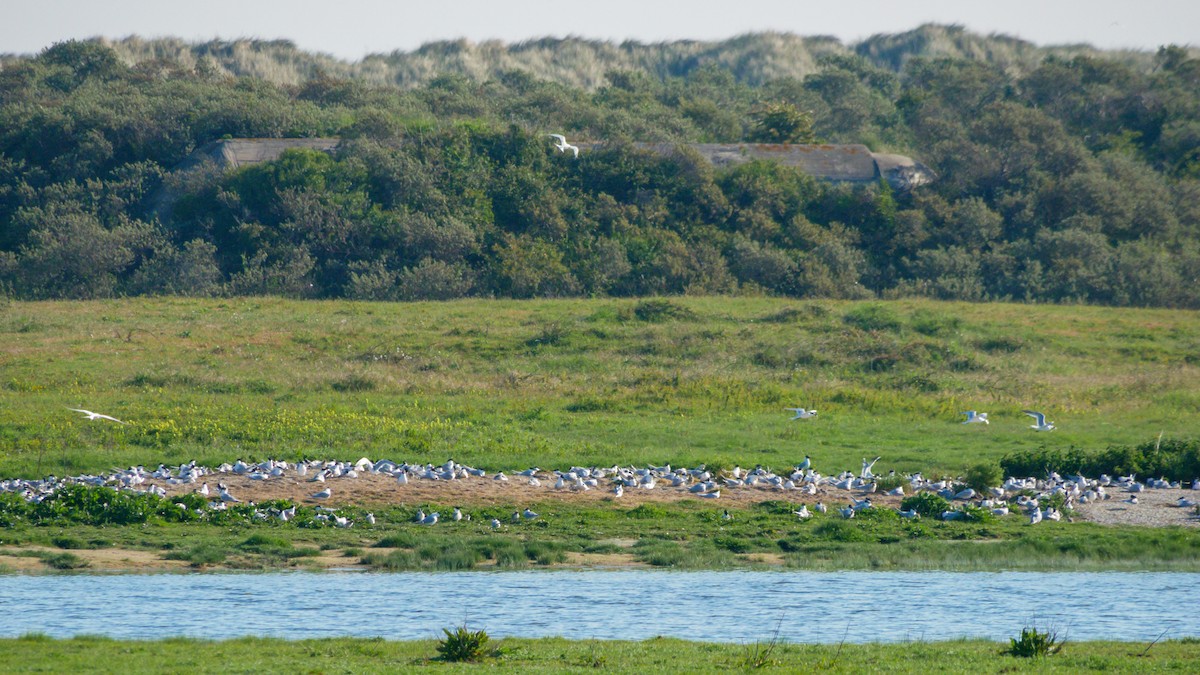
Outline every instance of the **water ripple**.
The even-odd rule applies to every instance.
[[[778,629],[781,640],[815,643],[933,640],[966,637],[1006,640],[1028,625],[1055,629],[1075,640],[1149,641],[1166,631],[1169,638],[1200,637],[1200,613],[1164,610],[1159,599],[1184,597],[1200,586],[1200,573],[873,572],[675,572],[651,570],[600,571],[417,573],[293,573],[161,575],[0,576],[0,605],[21,610],[0,613],[0,637],[39,631],[58,638],[89,634],[134,639],[153,639],[179,636],[212,639],[257,635],[291,639],[349,636],[413,639],[441,637],[441,628],[459,625],[485,629],[493,636],[592,638],[641,640],[660,635],[705,641],[742,643],[770,639]]]

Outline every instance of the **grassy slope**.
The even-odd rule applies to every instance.
[[[810,454],[824,473],[857,467],[862,455],[882,454],[876,469],[959,473],[968,465],[1039,445],[1095,448],[1191,434],[1200,404],[1200,313],[1182,311],[904,301],[864,304],[751,298],[678,298],[667,309],[683,317],[640,320],[637,300],[488,301],[403,304],[292,301],[268,298],[219,300],[164,299],[6,304],[0,314],[0,476],[92,471],[118,465],[326,455],[440,462],[447,458],[497,469],[582,463],[766,464],[781,468]],[[1042,408],[1061,428],[1052,434],[1033,433],[1021,408]],[[86,407],[132,421],[130,427],[86,422],[65,408]],[[991,412],[991,427],[960,426],[958,412],[970,408]],[[810,423],[788,422],[783,406],[815,406],[822,415]]]
[[[53,640],[37,635],[0,641],[0,658],[7,672],[220,672],[224,673],[313,672],[342,673],[415,671],[549,673],[574,672],[639,673],[720,672],[751,667],[756,646],[698,643],[660,638],[639,642],[506,639],[492,642],[502,653],[479,664],[448,664],[430,660],[437,655],[435,641],[393,642],[375,639],[342,639],[287,641],[252,638],[215,642],[180,639],[148,642],[127,642],[88,637],[69,640]],[[1164,641],[1148,649],[1143,644],[1100,642],[1068,643],[1059,654],[1031,661],[1002,654],[1001,644],[975,640],[878,645],[779,645],[769,652],[759,670],[766,672],[813,672],[848,673],[1009,672],[1036,667],[1038,672],[1193,672],[1200,655],[1200,643],[1193,641]]]

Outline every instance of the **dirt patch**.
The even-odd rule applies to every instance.
[[[636,560],[632,554],[624,553],[586,553],[568,552],[566,560],[563,564],[552,565],[553,568],[571,568],[575,567],[598,568],[612,567],[629,568],[644,568],[649,566]]]
[[[759,565],[783,566],[786,561],[785,557],[781,554],[773,553],[752,553],[740,557],[740,559],[750,564]]]
[[[41,558],[17,555],[21,552],[55,554],[70,553],[88,564],[82,569],[90,572],[104,572],[115,571],[138,572],[180,571],[188,567],[187,561],[165,560],[158,552],[152,551],[110,548],[100,549],[75,549],[64,551],[63,549],[34,546],[0,548],[0,564],[16,571],[25,572],[53,571]]]

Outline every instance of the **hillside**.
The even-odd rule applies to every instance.
[[[684,40],[666,43],[612,42],[574,38],[545,38],[510,44],[494,41],[477,43],[466,40],[430,42],[415,50],[370,55],[351,63],[324,54],[305,52],[288,40],[244,40],[192,43],[172,38],[147,39],[136,36],[103,40],[126,64],[177,63],[187,68],[205,67],[230,76],[262,79],[281,85],[298,86],[320,74],[359,81],[374,86],[418,87],[446,74],[461,75],[480,82],[501,78],[506,72],[519,70],[537,79],[590,90],[606,85],[606,73],[612,70],[643,72],[657,79],[684,77],[709,68],[731,73],[736,80],[755,87],[784,77],[799,80],[822,71],[821,57],[861,55],[877,67],[898,71],[911,59],[941,57],[979,61],[1017,74],[1031,70],[1047,57],[1070,59],[1077,56],[1109,58],[1143,71],[1153,67],[1152,53],[1103,51],[1085,44],[1042,46],[1002,35],[977,35],[958,26],[929,24],[904,33],[876,35],[852,45],[827,36],[803,36],[787,33],[754,33],[718,41]]]
[[[720,43],[615,44],[551,39],[517,45],[442,44],[349,65],[298,51],[288,42],[191,45],[170,41],[63,42],[32,58],[7,59],[0,74],[0,293],[20,299],[93,298],[164,294],[392,300],[721,294],[835,298],[902,297],[1200,308],[1200,59],[1175,46],[1150,54],[1096,52],[1085,47],[1039,47],[1003,36],[978,36],[954,27],[927,26],[904,35],[878,36],[849,47],[827,38],[751,34]],[[769,159],[716,167],[688,148],[756,143],[857,145],[877,155],[909,156],[939,179],[904,192],[886,182],[832,183]],[[211,164],[182,164],[196,149],[223,138],[336,138],[334,153],[297,151],[228,173]],[[593,150],[576,157],[558,152],[547,135],[556,131]],[[374,80],[356,71],[391,62]]]

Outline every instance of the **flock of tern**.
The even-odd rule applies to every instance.
[[[609,490],[613,499],[620,499],[627,490],[675,489],[699,498],[720,499],[721,490],[753,488],[793,493],[800,497],[839,497],[847,503],[835,511],[846,519],[865,509],[878,508],[870,496],[878,492],[894,498],[923,491],[934,492],[952,504],[977,506],[1001,517],[1019,509],[1029,517],[1030,524],[1061,519],[1061,512],[1046,503],[1060,503],[1066,508],[1112,497],[1113,492],[1129,493],[1125,503],[1138,504],[1137,494],[1148,488],[1178,488],[1182,486],[1158,478],[1140,482],[1133,476],[1091,479],[1081,476],[1064,478],[1052,472],[1044,479],[1010,478],[984,495],[951,479],[930,480],[917,473],[896,481],[894,470],[888,478],[892,488],[881,491],[873,467],[882,457],[863,458],[860,471],[826,476],[814,470],[809,456],[786,472],[776,473],[762,466],[746,471],[738,467],[715,474],[702,465],[695,468],[663,466],[631,467],[572,467],[566,470],[543,471],[536,466],[511,474],[499,471],[489,477],[500,484],[517,479],[533,487],[547,486],[554,491]],[[208,499],[210,492],[205,476],[237,475],[255,482],[288,478],[322,484],[322,489],[310,494],[306,501],[325,502],[335,493],[327,481],[356,478],[363,474],[388,475],[401,487],[413,481],[460,481],[489,478],[487,471],[450,461],[439,466],[363,458],[351,464],[337,460],[289,462],[272,460],[254,464],[238,460],[212,469],[189,463],[172,469],[161,465],[153,472],[139,466],[103,474],[34,481],[16,480],[0,481],[0,492],[21,492],[27,500],[42,500],[61,486],[76,483],[155,493],[166,497],[166,486],[200,483],[194,492]],[[218,510],[243,502],[218,481],[218,493],[208,507]],[[802,521],[829,510],[824,501],[816,500],[810,512],[807,502],[793,513]],[[1030,428],[1040,432],[1056,429],[1040,411],[1022,411],[1036,420]],[[962,424],[990,424],[987,413],[968,409]],[[83,409],[70,408],[89,419],[129,424],[112,416]],[[810,420],[817,417],[817,409],[785,408],[795,415],[790,420]],[[509,521],[517,523],[538,519],[539,515],[527,508],[513,513]],[[442,514],[418,512],[415,522],[422,525],[437,525]],[[957,506],[939,514],[942,520],[965,519],[968,512]],[[295,506],[269,514],[285,521],[295,512]],[[354,524],[341,516],[325,518],[337,526],[348,527]],[[1197,501],[1181,496],[1177,507],[1195,507]],[[919,518],[916,510],[897,509],[902,518]],[[571,148],[560,135],[556,135],[562,151]],[[455,507],[452,521],[464,519],[461,510]],[[1191,489],[1200,491],[1200,477],[1191,482]],[[492,529],[500,528],[502,522],[493,516]],[[374,515],[367,514],[368,523],[374,523]]]

